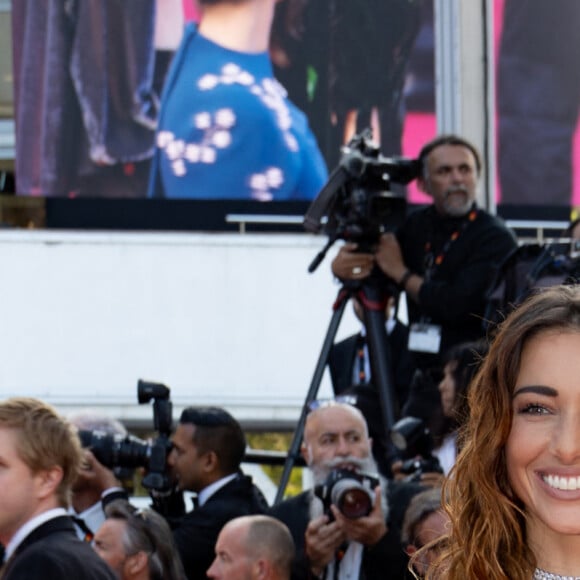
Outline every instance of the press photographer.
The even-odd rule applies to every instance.
[[[115,470],[142,467],[146,468],[146,474],[141,482],[146,489],[161,492],[170,490],[174,486],[168,470],[167,458],[171,448],[170,438],[172,427],[172,407],[169,388],[160,383],[139,380],[137,390],[138,404],[146,404],[153,400],[153,422],[157,435],[152,441],[144,441],[125,432],[90,428],[90,425],[79,425],[79,435],[83,447],[87,448],[102,465]]]
[[[515,235],[498,219],[477,206],[476,196],[482,169],[479,152],[469,141],[454,135],[442,135],[423,146],[418,158],[419,170],[417,181],[418,188],[434,199],[431,206],[410,213],[396,233],[383,233],[374,251],[361,251],[360,243],[350,242],[343,245],[332,263],[332,272],[341,280],[359,280],[368,277],[375,267],[407,293],[410,325],[409,349],[415,354],[415,365],[424,368],[440,366],[440,354],[452,345],[483,336],[482,317],[485,307],[487,290],[495,270],[506,256],[516,247]]]
[[[69,512],[73,517],[78,538],[91,542],[105,519],[105,514],[103,504],[116,499],[128,499],[128,494],[123,485],[127,469],[112,465],[106,461],[99,461],[92,452],[86,440],[87,436],[80,435],[83,446],[83,459],[79,473],[72,487],[72,496]],[[87,410],[68,415],[69,422],[82,434],[100,433],[103,437],[124,439],[127,435],[125,428],[120,422],[100,413]]]
[[[391,439],[394,445],[400,453],[401,459],[395,463],[393,470],[396,477],[408,482],[419,482],[426,485],[432,485],[441,484],[443,470],[437,457],[433,455],[434,441],[430,432],[421,419],[414,417],[404,417],[393,426],[391,433]],[[426,480],[427,474],[433,475],[433,481]]]
[[[373,272],[387,283],[395,282],[400,290],[406,293],[409,324],[408,350],[414,369],[420,369],[430,380],[423,384],[417,382],[413,385],[417,392],[410,391],[408,399],[416,401],[426,397],[436,402],[440,399],[436,388],[442,372],[442,354],[454,344],[485,337],[483,322],[488,290],[494,274],[502,262],[516,247],[515,236],[499,219],[477,206],[476,199],[482,168],[479,152],[469,141],[454,135],[442,135],[429,142],[422,148],[418,157],[419,171],[417,186],[433,199],[433,204],[410,213],[394,233],[387,232],[380,235],[378,243],[371,251],[355,242],[347,242],[341,247],[332,264],[332,273],[346,283],[368,279]],[[418,416],[407,403],[401,408],[399,416]],[[376,384],[376,377],[372,376],[371,383]]]
[[[240,425],[231,415],[221,408],[209,407],[189,407],[184,409],[171,440],[172,446],[168,459],[168,467],[172,478],[176,483],[178,492],[190,491],[196,493],[195,506],[192,511],[168,514],[162,510],[164,505],[155,501],[154,506],[165,516],[172,529],[176,545],[184,566],[186,576],[191,579],[206,578],[206,573],[215,556],[214,548],[219,532],[228,521],[239,516],[263,513],[267,508],[267,503],[258,488],[253,484],[252,479],[241,472],[240,465],[245,453],[246,441]]]
[[[387,475],[389,470],[387,447],[388,430],[395,420],[395,413],[402,403],[408,388],[409,365],[401,362],[406,358],[406,348],[401,358],[398,343],[393,345],[390,335],[392,330],[389,303],[394,303],[398,290],[383,277],[374,276],[364,280],[346,281],[339,293],[333,308],[334,313],[319,358],[319,367],[315,370],[314,377],[321,376],[320,364],[329,364],[335,394],[351,393],[354,360],[356,351],[356,389],[361,383],[365,388],[354,392],[371,429],[375,456],[378,460],[381,473]],[[336,240],[354,240],[369,252],[378,244],[381,233],[395,226],[404,219],[406,202],[403,196],[391,192],[391,184],[406,184],[417,176],[417,161],[400,157],[390,158],[382,156],[368,129],[354,138],[341,149],[342,156],[338,165],[333,171],[327,183],[310,206],[304,218],[304,228],[314,233],[324,230],[328,237],[328,242],[309,267],[310,273],[319,265],[328,250]],[[342,343],[334,344],[335,335],[346,301],[353,298],[354,310],[364,323],[364,336],[349,337],[344,354]],[[289,455],[297,456],[304,419],[302,415]],[[313,380],[306,403],[316,396],[317,382]],[[398,363],[393,366],[391,353],[394,345]],[[280,488],[282,489],[288,471],[286,465]],[[372,375],[374,390],[366,388]],[[400,324],[393,338],[400,335],[399,330],[406,331]]]
[[[410,497],[419,487],[414,484],[389,483],[376,476],[377,470],[372,456],[366,421],[358,408],[347,404],[333,401],[315,405],[306,418],[302,448],[302,454],[313,476],[315,487],[297,496],[284,500],[271,508],[270,513],[285,523],[292,533],[298,551],[292,578],[304,579],[325,574],[325,578],[365,578],[369,580],[384,579],[386,570],[392,578],[403,578],[407,560],[400,547],[399,531],[404,509]]]
[[[219,532],[226,523],[235,517],[264,512],[268,507],[265,499],[250,477],[243,474],[239,468],[247,446],[244,435],[238,422],[225,410],[213,407],[185,407],[175,431],[171,437],[171,405],[168,388],[158,383],[139,381],[138,396],[140,404],[153,400],[154,422],[158,435],[149,443],[130,436],[111,436],[95,431],[80,433],[86,444],[106,466],[145,467],[147,472],[142,484],[149,489],[153,502],[153,508],[164,516],[172,530],[176,546],[181,558],[187,578],[192,579],[206,578],[206,572],[215,557],[214,548]],[[183,498],[184,491],[195,492],[194,510],[187,511]]]

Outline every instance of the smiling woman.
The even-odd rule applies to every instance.
[[[580,286],[557,286],[539,292],[514,311],[499,328],[489,352],[469,391],[470,417],[464,429],[464,446],[446,490],[449,494],[449,512],[452,522],[448,549],[428,573],[427,578],[466,579],[499,579],[524,580],[547,578],[580,578],[580,382]]]

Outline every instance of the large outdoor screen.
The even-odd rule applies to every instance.
[[[433,3],[396,0],[286,0],[276,3],[266,58],[276,80],[264,77],[263,62],[220,45],[208,47],[189,26],[200,20],[200,10],[192,0],[49,0],[12,2],[13,60],[15,98],[17,195],[47,197],[47,218],[62,226],[76,219],[81,228],[109,221],[117,227],[136,226],[145,219],[149,227],[200,227],[206,219],[209,226],[217,228],[226,213],[302,213],[341,158],[341,146],[368,126],[383,156],[416,156],[422,144],[435,135]],[[410,201],[424,201],[411,184],[408,193]],[[202,65],[188,69],[200,54]]]

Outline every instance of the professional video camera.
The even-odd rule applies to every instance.
[[[434,445],[430,431],[425,426],[421,419],[414,417],[404,417],[397,422],[392,428],[391,433],[391,439],[396,448],[401,451],[404,460],[400,469],[401,473],[407,475],[406,481],[419,481],[423,473],[433,473],[431,472],[443,473],[439,460],[432,453]]]
[[[372,248],[377,242],[387,223],[395,225],[404,218],[406,203],[404,195],[396,194],[390,191],[391,182],[402,184],[407,184],[418,176],[419,165],[417,160],[400,157],[387,158],[381,155],[377,146],[371,139],[371,129],[367,129],[360,134],[354,136],[348,144],[341,149],[341,158],[338,165],[330,175],[328,181],[309,207],[304,217],[303,225],[306,230],[313,233],[319,233],[323,226],[323,217],[327,217],[324,231],[330,237],[326,250],[338,239],[342,239],[357,242],[363,248]],[[314,270],[322,260],[323,256],[315,264],[311,265],[310,271]]]
[[[323,502],[325,513],[331,516],[330,505],[334,504],[344,516],[350,519],[356,519],[368,515],[372,510],[374,502],[374,489],[379,483],[377,478],[367,474],[354,472],[346,469],[337,469],[331,471],[324,483],[315,487],[314,492]]]
[[[169,398],[170,389],[163,384],[139,380],[137,389],[139,404],[147,404],[153,399],[154,427],[158,434],[150,443],[131,435],[125,436],[105,433],[101,431],[80,430],[79,435],[83,447],[90,449],[100,463],[109,468],[123,467],[127,468],[144,467],[148,470],[141,484],[146,488],[152,490],[165,490],[169,488],[171,483],[167,474],[167,457],[171,448],[170,438],[172,426],[172,404]]]

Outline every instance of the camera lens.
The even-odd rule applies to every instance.
[[[341,513],[346,517],[350,519],[355,519],[367,516],[372,511],[373,501],[373,497],[368,489],[355,480],[351,479],[345,479],[336,483],[332,490],[331,499],[332,503],[336,505]]]

